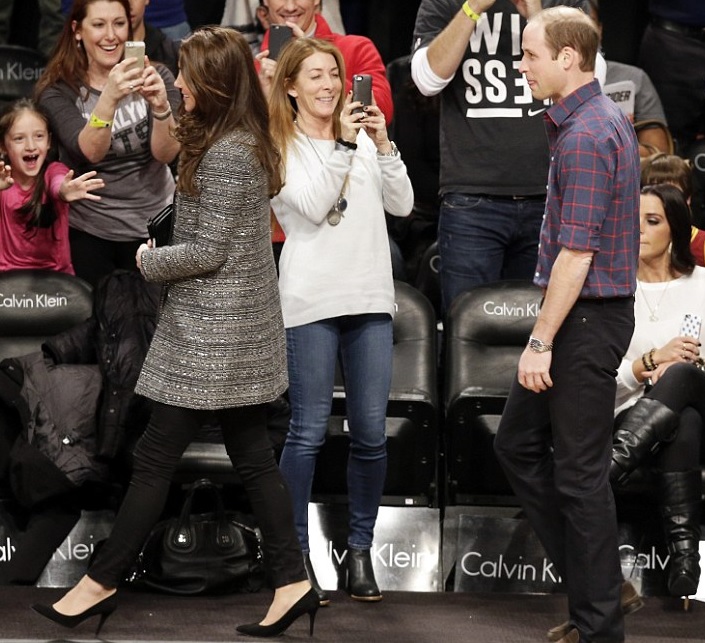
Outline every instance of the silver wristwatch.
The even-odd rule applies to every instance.
[[[531,335],[528,342],[528,346],[531,351],[537,353],[543,353],[552,351],[553,347],[553,343],[546,343],[539,339],[532,336]]]
[[[396,145],[393,141],[390,141],[391,149],[391,151],[386,153],[382,153],[378,151],[377,152],[377,156],[384,157],[393,157],[398,155],[399,153],[398,149]]]

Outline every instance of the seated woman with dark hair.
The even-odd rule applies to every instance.
[[[615,428],[610,476],[613,485],[623,484],[640,464],[647,462],[656,469],[660,510],[669,554],[668,590],[674,596],[687,596],[696,593],[700,574],[698,549],[700,537],[700,509],[702,488],[699,458],[705,408],[705,373],[702,369],[700,323],[705,313],[705,269],[695,265],[689,246],[691,230],[689,209],[681,191],[672,185],[661,184],[643,186],[640,199],[641,241],[635,300],[635,328],[632,340],[618,372]]]

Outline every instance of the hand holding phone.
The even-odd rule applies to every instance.
[[[145,43],[141,41],[126,41],[124,45],[124,58],[135,58],[137,68],[144,70],[145,47]]]
[[[271,24],[269,31],[269,58],[273,60],[277,60],[280,53],[285,44],[289,42],[293,36],[292,28],[286,25],[276,24]]]
[[[685,314],[680,329],[679,335],[698,339],[700,335],[702,320],[701,316],[697,314]]]
[[[372,79],[370,75],[364,74],[355,74],[353,77],[352,102],[362,102],[363,107],[372,104]],[[363,112],[362,107],[351,110],[355,114]]]

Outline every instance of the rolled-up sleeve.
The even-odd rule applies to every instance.
[[[558,240],[561,246],[574,250],[598,252],[605,219],[611,207],[615,169],[612,165],[613,150],[608,149],[609,146],[587,133],[581,133],[566,140],[561,155],[557,176],[560,190],[563,197],[560,216],[561,224]]]

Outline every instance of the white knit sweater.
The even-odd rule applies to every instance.
[[[299,132],[288,149],[286,167],[286,185],[272,201],[272,208],[286,236],[279,264],[280,274],[279,283],[285,327],[293,327],[332,317],[369,313],[394,313],[394,295],[390,251],[385,221],[385,211],[396,216],[407,216],[413,207],[413,192],[404,164],[399,155],[392,157],[377,156],[375,145],[363,131],[357,137],[358,150],[335,150],[334,141],[310,139]],[[349,177],[344,195],[349,204],[339,225],[331,227],[325,216],[339,197],[347,173]]]
[[[658,283],[639,282],[635,296],[635,329],[631,342],[619,368],[617,379],[616,413],[634,404],[644,391],[644,384],[637,381],[632,370],[632,362],[653,348],[660,348],[679,335],[684,316],[688,313],[699,315],[705,324],[705,268],[697,266],[691,276],[683,276],[670,282]],[[649,320],[652,310],[658,318],[657,322]],[[705,346],[701,351],[701,356],[705,357]]]

